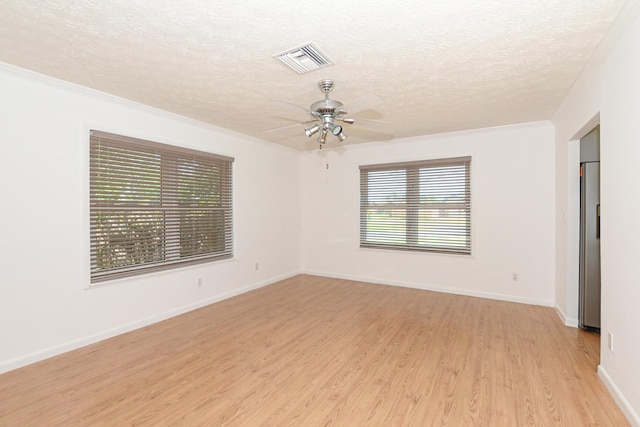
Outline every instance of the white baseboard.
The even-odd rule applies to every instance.
[[[303,274],[315,275],[340,279],[351,280],[392,286],[396,286],[459,295],[470,296],[482,298],[512,302],[549,307],[554,307],[555,303],[553,300],[520,297],[511,295],[501,294],[464,289],[453,288],[434,286],[421,283],[415,283],[400,281],[387,280],[362,276],[345,275],[323,272],[303,271]]]
[[[576,328],[579,327],[579,322],[577,318],[573,318],[567,317],[563,310],[556,304],[554,306],[556,312],[562,321],[565,326],[572,327]]]
[[[183,306],[179,307],[111,329],[70,341],[9,360],[0,363],[0,374],[6,372],[52,357],[125,333],[177,316],[244,293],[263,287],[294,276],[300,274],[299,272],[293,272],[256,283]]]
[[[600,364],[597,371],[600,378],[607,388],[617,404],[629,422],[634,427],[640,427],[640,416],[632,407],[618,388],[604,368]]]

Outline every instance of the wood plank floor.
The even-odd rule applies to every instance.
[[[629,425],[597,376],[599,336],[564,326],[550,308],[302,275],[0,376],[0,426],[484,426],[624,426]]]

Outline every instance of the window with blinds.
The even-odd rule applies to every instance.
[[[232,168],[233,158],[91,130],[90,141],[90,244],[91,284],[106,280],[232,257]]]
[[[388,164],[360,166],[360,173],[360,243],[360,247],[428,251],[467,254],[471,254],[471,220],[470,157]]]

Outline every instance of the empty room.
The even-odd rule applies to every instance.
[[[640,0],[499,1],[495,0],[304,2],[121,0],[0,1],[0,235],[2,246],[0,285],[0,426],[640,426],[640,265],[638,261],[640,181],[633,173],[640,154]]]

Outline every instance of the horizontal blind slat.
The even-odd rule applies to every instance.
[[[92,283],[179,266],[228,258],[233,255],[232,229],[232,158],[92,130],[90,141],[90,256]]]
[[[360,166],[360,206],[361,210],[360,233],[361,247],[379,247],[410,250],[424,250],[442,252],[471,253],[471,230],[470,157],[375,165]]]

